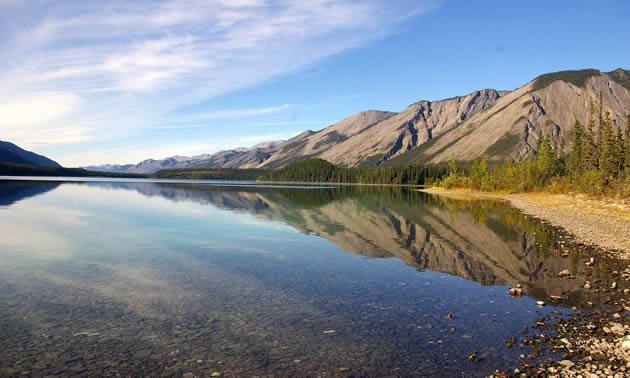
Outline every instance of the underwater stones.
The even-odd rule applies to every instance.
[[[616,335],[619,336],[623,336],[627,333],[626,332],[624,328],[623,325],[622,325],[618,323],[611,323],[610,331]]]
[[[477,352],[474,352],[468,356],[467,355],[467,359],[473,362],[477,363],[481,361],[482,360],[477,354]]]
[[[591,289],[591,283],[587,281],[586,281],[583,287],[583,288],[589,290],[587,289]]]

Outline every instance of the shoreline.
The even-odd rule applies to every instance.
[[[622,377],[630,372],[630,264],[630,205],[621,201],[593,199],[583,195],[572,196],[563,194],[531,193],[510,194],[477,192],[465,190],[450,191],[439,188],[428,188],[420,191],[430,194],[464,198],[488,199],[505,201],[525,214],[540,219],[573,235],[576,242],[593,245],[594,258],[585,264],[588,271],[596,271],[600,263],[607,264],[616,260],[616,268],[606,280],[594,279],[584,282],[584,288],[590,293],[580,308],[573,307],[570,312],[540,318],[533,326],[512,339],[520,348],[532,348],[533,355],[521,354],[520,368],[510,372],[495,371],[494,377],[558,376],[579,377],[597,377],[601,376]],[[552,351],[560,356],[557,361],[534,362],[532,357],[543,349]],[[538,330],[553,331],[555,335],[548,337],[538,334]]]
[[[446,190],[439,188],[428,188],[419,190],[427,194],[442,195],[454,197],[468,197],[506,201],[526,215],[541,219],[572,234],[578,242],[599,247],[612,257],[630,260],[630,204],[610,199],[594,199],[582,194],[574,195],[542,193],[523,193],[513,194],[478,192],[463,190]]]

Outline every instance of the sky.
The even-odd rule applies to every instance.
[[[136,163],[149,158],[159,159],[175,155],[190,156],[290,138],[305,130],[320,130],[356,112],[370,109],[400,111],[416,101],[448,98],[486,88],[512,91],[541,74],[568,69],[596,68],[605,71],[630,67],[630,31],[628,20],[630,1],[548,1],[366,0],[140,0],[134,1],[0,0],[0,138],[53,159],[65,166]]]

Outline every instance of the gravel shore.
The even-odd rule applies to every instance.
[[[522,348],[531,348],[533,353],[521,355],[521,367],[512,372],[495,372],[495,377],[559,376],[564,377],[624,377],[630,375],[630,204],[619,201],[592,199],[580,194],[575,196],[537,193],[511,194],[482,193],[465,191],[447,191],[437,188],[422,191],[426,193],[459,197],[472,197],[505,200],[526,214],[540,219],[573,234],[576,243],[593,245],[584,252],[591,258],[586,263],[586,269],[595,271],[601,269],[606,271],[606,279],[588,276],[583,285],[589,293],[579,307],[573,307],[571,312],[539,319],[532,327],[510,341]],[[542,363],[533,361],[532,357],[545,348],[561,356],[560,360],[548,360]],[[553,333],[549,338],[536,330],[547,330]]]
[[[421,190],[431,194],[501,199],[507,201],[513,206],[519,209],[525,214],[542,219],[551,224],[564,229],[575,236],[577,240],[583,243],[598,246],[617,258],[630,259],[630,204],[621,201],[592,199],[584,195],[571,195],[536,193],[500,194],[459,191],[446,191],[439,188]]]

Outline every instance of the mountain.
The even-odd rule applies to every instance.
[[[221,151],[211,155],[202,155],[191,157],[169,157],[161,160],[147,159],[135,165],[105,165],[83,167],[86,169],[96,171],[134,173],[153,173],[161,169],[192,168],[273,168],[286,165],[296,160],[309,156],[317,156],[336,144],[397,113],[370,110],[355,114],[325,129],[315,132],[309,130],[285,141],[274,141],[262,143],[249,148],[243,148]]]
[[[403,164],[409,162],[439,163],[449,161],[453,156],[456,160],[469,161],[482,157],[496,161],[508,159],[521,160],[536,148],[539,132],[547,133],[557,140],[561,147],[564,141],[564,153],[571,150],[571,139],[576,119],[585,124],[589,118],[589,104],[592,100],[597,106],[599,93],[603,93],[604,112],[610,112],[614,125],[622,124],[626,114],[630,112],[630,71],[620,69],[607,73],[590,69],[579,71],[566,71],[543,75],[522,87],[504,96],[486,111],[476,114],[467,121],[416,149],[408,152],[397,159],[392,159],[391,164]]]
[[[536,149],[539,132],[548,133],[567,153],[571,148],[571,138],[576,119],[584,123],[589,119],[589,102],[598,103],[599,94],[603,93],[604,112],[609,111],[615,125],[624,123],[626,113],[630,113],[630,71],[621,69],[605,73],[592,69],[575,71],[564,71],[542,75],[514,91],[480,90],[465,95],[437,101],[422,101],[414,103],[399,113],[370,110],[357,113],[319,131],[306,131],[288,140],[264,143],[250,148],[242,148],[188,158],[184,157],[173,157],[160,160],[146,160],[136,165],[87,167],[87,169],[120,172],[150,173],[167,168],[278,168],[304,158],[319,157],[337,165],[349,167],[369,167],[403,165],[413,163],[444,163],[453,158],[460,161],[469,161],[483,157],[490,161],[521,160]]]
[[[423,101],[413,104],[397,115],[376,124],[372,127],[335,146],[324,153],[320,157],[333,163],[344,166],[362,166],[371,167],[380,165],[385,162],[419,146],[426,142],[454,129],[475,115],[489,108],[507,92],[501,92],[491,89],[486,89],[463,96],[434,102]]]
[[[188,168],[200,163],[208,159],[215,155],[212,155],[205,154],[191,157],[177,156],[169,157],[161,160],[149,159],[143,161],[137,164],[128,164],[124,165],[108,164],[96,166],[91,166],[83,167],[84,169],[92,171],[111,172],[121,173],[148,174],[164,169]]]
[[[377,125],[389,119],[396,117],[398,113],[370,110],[357,113],[342,120],[333,125],[319,131],[315,132],[309,130],[283,143],[277,145],[271,156],[259,165],[262,168],[276,168],[288,165],[296,160],[310,157],[321,156],[332,149],[341,144],[362,134]]]
[[[12,143],[4,141],[0,141],[0,162],[21,164],[45,166],[57,167],[61,167],[61,165],[54,161],[48,158],[23,149]]]

